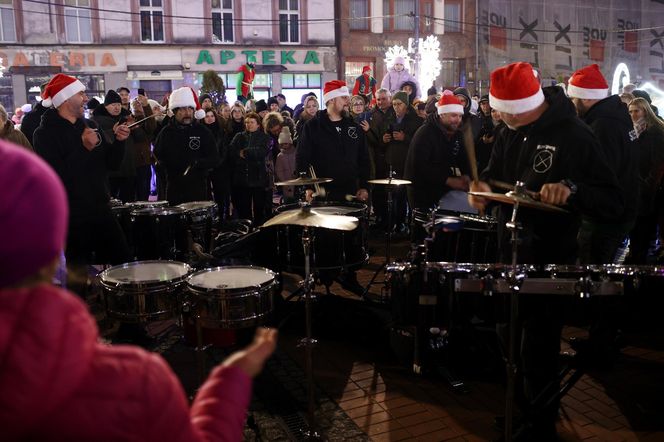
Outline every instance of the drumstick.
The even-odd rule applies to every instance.
[[[318,183],[314,183],[314,187],[316,195],[321,197],[325,197],[325,190],[321,188],[319,184]],[[309,166],[310,173],[312,178],[317,178],[315,171],[312,165]]]
[[[128,126],[126,127],[131,128],[147,120],[156,116],[156,114],[153,114],[135,122],[128,125]]]
[[[467,154],[471,172],[471,178],[476,185],[479,181],[475,148],[472,132],[471,126],[468,121],[464,126],[463,131],[463,135],[464,143]]]

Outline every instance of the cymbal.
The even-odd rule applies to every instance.
[[[528,196],[524,196],[518,195],[513,192],[509,192],[505,194],[490,192],[475,192],[471,191],[467,194],[480,197],[495,201],[514,205],[517,201],[521,206],[531,208],[548,211],[567,213],[568,211],[557,206],[537,201]]]
[[[305,226],[346,231],[350,231],[355,229],[358,225],[358,221],[357,217],[338,215],[334,215],[319,213],[314,209],[309,209],[300,208],[292,210],[286,211],[279,214],[264,223],[262,227],[268,227],[278,225],[292,225]]]
[[[391,185],[395,186],[412,184],[412,182],[408,180],[389,178],[386,178],[382,179],[378,179],[370,180],[367,182],[371,184],[386,185]]]
[[[276,186],[297,186],[310,185],[324,183],[328,183],[334,180],[330,178],[323,178],[297,177],[299,178],[286,181],[280,182],[275,183]]]

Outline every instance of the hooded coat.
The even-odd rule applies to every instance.
[[[416,78],[405,68],[400,71],[396,71],[392,66],[383,78],[381,84],[381,88],[387,89],[392,94],[400,90],[401,86],[407,81],[413,82],[416,86],[416,94],[415,98],[421,97],[421,92],[419,84]]]
[[[243,425],[251,393],[251,379],[237,367],[216,367],[199,390],[190,409],[184,390],[166,362],[159,356],[133,346],[104,344],[100,342],[97,327],[85,304],[73,294],[49,285],[43,284],[29,288],[0,290],[0,423],[3,440],[29,440],[200,441],[238,441],[242,439]]]
[[[131,114],[127,109],[121,108],[119,116],[113,116],[109,113],[104,105],[99,105],[93,112],[91,119],[97,123],[101,132],[108,142],[112,143],[114,139],[113,130],[113,126],[122,118],[127,119]],[[109,173],[110,177],[129,177],[136,176],[136,151],[131,134],[125,143],[125,153],[118,171]]]
[[[34,145],[33,141],[34,132],[39,126],[41,122],[42,115],[46,112],[47,108],[42,105],[40,101],[33,107],[32,111],[28,112],[23,118],[20,129],[29,141],[31,145]]]
[[[496,180],[512,183],[523,181],[528,190],[539,192],[544,184],[569,180],[576,185],[577,191],[568,200],[568,214],[525,208],[519,208],[519,217],[523,228],[520,232],[522,242],[519,249],[519,262],[535,264],[573,264],[577,256],[577,236],[581,215],[602,219],[615,219],[623,215],[624,203],[617,179],[607,162],[598,141],[589,127],[578,118],[574,106],[562,89],[554,86],[543,89],[548,108],[535,122],[514,130],[506,128],[498,133],[489,163],[481,176],[482,181]],[[500,214],[499,237],[503,262],[509,262],[511,248],[508,238],[509,232],[503,227],[512,211],[510,206],[503,206]]]

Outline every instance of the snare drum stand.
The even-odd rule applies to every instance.
[[[308,419],[308,429],[300,429],[306,440],[324,440],[317,431],[314,412],[315,404],[315,398],[313,374],[313,347],[317,344],[317,340],[312,337],[312,304],[313,296],[311,288],[313,278],[310,267],[310,246],[313,241],[314,233],[313,228],[304,225],[303,229],[302,238],[305,263],[304,295],[305,299],[305,321],[306,337],[300,340],[298,347],[305,347],[306,357],[305,367],[307,379],[307,385],[308,405],[307,409]]]
[[[387,187],[387,229],[385,251],[385,261],[374,273],[370,281],[362,294],[362,298],[365,300],[369,300],[368,296],[370,288],[374,283],[379,273],[384,270],[391,260],[391,242],[392,234],[393,200],[393,191],[394,185],[388,184]],[[382,282],[383,286],[380,298],[381,302],[385,302],[385,293],[387,289],[387,280],[385,277]],[[395,173],[390,165],[388,177],[390,179],[394,178]]]
[[[514,204],[510,221],[506,222],[506,226],[511,232],[511,240],[512,244],[511,255],[511,268],[507,276],[507,280],[510,287],[510,310],[506,368],[507,385],[506,386],[504,438],[506,442],[512,440],[515,385],[517,371],[516,354],[516,333],[518,310],[519,293],[522,282],[525,276],[518,268],[517,261],[519,237],[518,232],[522,227],[516,220],[519,207],[518,200]],[[515,186],[515,193],[521,193],[525,191],[524,182],[517,182]]]

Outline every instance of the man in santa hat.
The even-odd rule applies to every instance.
[[[413,136],[406,160],[404,178],[413,182],[408,188],[409,205],[413,208],[423,209],[427,210],[436,205],[445,194],[451,190],[468,191],[470,182],[469,175],[469,164],[463,142],[463,135],[460,129],[464,112],[463,104],[453,92],[446,89],[436,104],[437,112],[428,116],[424,123]]]
[[[567,89],[568,95],[574,104],[581,119],[590,126],[600,142],[600,146],[611,168],[617,176],[625,206],[624,213],[618,218],[609,220],[584,217],[579,234],[580,258],[583,264],[615,263],[617,251],[634,224],[636,218],[638,198],[633,197],[639,181],[637,152],[628,134],[633,128],[627,108],[617,95],[608,96],[609,86],[596,63],[578,70],[571,76]]]
[[[154,153],[159,163],[166,172],[166,198],[172,206],[187,202],[208,200],[207,183],[207,177],[210,170],[218,165],[220,158],[216,145],[214,137],[208,128],[196,121],[205,118],[205,111],[201,108],[196,93],[189,87],[182,87],[173,91],[169,98],[169,110],[173,113],[173,117],[161,131],[154,145]]]
[[[42,117],[40,126],[34,132],[34,150],[51,165],[61,178],[67,191],[70,210],[66,252],[68,265],[87,264],[119,264],[129,261],[130,253],[124,234],[110,208],[107,181],[108,172],[119,168],[125,152],[125,141],[131,132],[126,124],[116,123],[105,137],[99,133],[96,123],[84,118],[84,109],[88,99],[84,86],[77,78],[57,73],[43,90],[41,104],[47,109]]]
[[[508,129],[497,134],[492,155],[479,183],[471,183],[472,191],[491,191],[490,180],[514,183],[521,180],[528,190],[538,193],[542,202],[566,207],[566,213],[520,208],[517,219],[520,225],[519,235],[518,262],[533,264],[574,264],[577,259],[577,236],[581,215],[597,219],[616,219],[622,215],[624,203],[615,175],[608,165],[597,140],[588,127],[577,117],[575,108],[562,89],[554,86],[543,89],[530,63],[518,62],[494,70],[491,74],[490,106],[499,111]],[[557,391],[560,343],[563,320],[563,306],[558,295],[539,295],[535,297],[522,296],[519,301],[520,347],[520,373],[523,377],[523,391],[525,396],[524,423],[515,436],[519,440],[556,441],[555,423],[558,415],[559,401],[554,400],[547,404],[533,401],[541,394],[547,399],[551,396],[547,391]],[[505,225],[512,211],[512,205],[501,205],[499,212],[499,241],[503,246],[500,252],[502,262],[510,262],[511,242]],[[487,200],[470,196],[469,201],[478,208],[485,208]],[[497,330],[503,339],[506,334],[504,325]]]
[[[367,182],[369,178],[370,170],[369,156],[364,132],[349,115],[348,110],[350,94],[345,82],[340,80],[325,82],[323,98],[326,108],[320,111],[305,124],[299,138],[296,159],[296,171],[309,173],[310,165],[318,177],[332,178],[333,181],[324,185],[326,200],[344,202],[349,195],[364,202],[368,200]],[[352,291],[362,293],[363,289],[356,281],[353,273],[344,282]],[[313,193],[308,191],[309,196]]]

